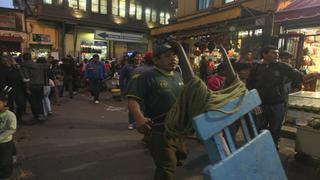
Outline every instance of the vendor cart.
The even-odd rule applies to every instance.
[[[316,158],[320,158],[320,140],[319,142],[320,136],[320,93],[318,92],[301,91],[299,92],[293,93],[289,95],[288,106],[289,104],[289,109],[287,117],[287,122],[293,126],[297,128],[296,139],[296,144],[295,149],[297,153],[296,158],[297,160],[305,155],[307,155]]]

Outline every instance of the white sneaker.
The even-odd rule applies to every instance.
[[[97,100],[93,102],[96,104],[99,104],[99,101]]]
[[[134,124],[129,124],[128,126],[128,130],[132,130],[135,129]]]

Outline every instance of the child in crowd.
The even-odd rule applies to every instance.
[[[7,102],[6,96],[2,93],[0,93],[0,179],[7,179],[11,177],[13,169],[13,161],[12,157],[13,149],[13,143],[12,139],[13,139],[12,135],[15,133],[16,129],[17,122],[16,121],[16,117],[14,113],[8,110],[6,106]]]

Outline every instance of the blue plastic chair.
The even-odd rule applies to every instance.
[[[256,90],[250,90],[245,96],[232,101],[223,107],[224,110],[229,111],[233,109],[240,103],[242,103],[238,112],[228,115],[221,112],[215,111],[205,113],[193,118],[193,124],[198,136],[203,142],[209,156],[210,164],[203,170],[204,180],[282,180],[286,180],[287,178],[282,166],[281,162],[270,133],[268,130],[263,130],[258,134],[253,118],[250,112],[256,107],[262,103]],[[238,149],[230,132],[230,125],[237,121],[240,121],[243,133],[247,143]],[[249,117],[245,120],[244,116]],[[252,130],[250,134],[249,128]]]

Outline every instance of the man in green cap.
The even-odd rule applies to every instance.
[[[133,115],[136,122],[137,130],[141,133],[145,135],[147,146],[150,151],[154,161],[156,168],[154,176],[154,180],[170,180],[174,179],[174,174],[179,161],[186,158],[186,154],[184,142],[183,138],[174,138],[165,133],[165,129],[163,125],[165,118],[165,114],[168,112],[175,102],[183,86],[183,81],[180,73],[175,71],[179,63],[179,60],[176,52],[174,48],[168,44],[163,44],[154,48],[153,52],[154,54],[154,60],[155,67],[136,76],[129,89],[127,94],[129,107]],[[141,111],[140,103],[145,105],[144,112]]]

